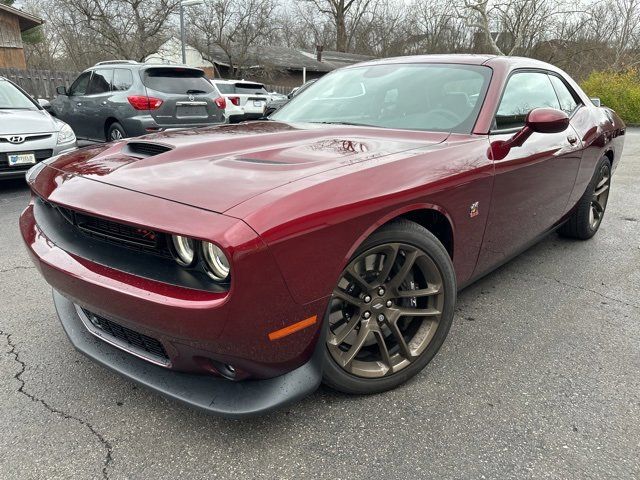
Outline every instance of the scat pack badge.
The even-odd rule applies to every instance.
[[[469,213],[469,217],[472,218],[473,218],[479,215],[479,202],[477,201],[473,203],[472,203],[470,207]]]

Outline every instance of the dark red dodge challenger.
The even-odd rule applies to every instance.
[[[397,58],[360,64],[328,74],[265,121],[192,130],[173,131],[77,150],[34,166],[26,177],[34,194],[19,223],[32,259],[53,289],[56,308],[67,335],[78,350],[125,376],[173,398],[221,415],[240,416],[264,412],[312,393],[322,381],[339,391],[362,394],[388,390],[417,374],[436,354],[451,327],[457,291],[527,248],[555,228],[564,236],[585,240],[595,235],[603,219],[612,176],[622,153],[625,125],[612,110],[596,106],[570,77],[553,66],[526,58],[446,55]]]

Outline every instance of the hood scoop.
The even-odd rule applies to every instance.
[[[130,142],[122,149],[122,153],[139,158],[146,158],[162,154],[172,150],[172,148],[162,144],[147,142]]]

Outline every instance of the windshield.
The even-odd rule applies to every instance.
[[[26,96],[12,84],[7,81],[0,80],[0,109],[19,109],[38,110],[38,107]]]
[[[301,122],[351,124],[389,128],[470,133],[480,109],[491,75],[491,69],[483,66],[469,65],[417,64],[387,64],[342,69],[323,77],[270,117],[275,120],[286,122]]]

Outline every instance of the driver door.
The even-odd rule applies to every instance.
[[[87,120],[86,109],[84,102],[87,92],[92,72],[90,71],[81,74],[70,87],[66,103],[65,114],[63,120],[70,125],[78,137],[87,138],[89,131]]]
[[[489,214],[482,247],[475,272],[480,275],[513,256],[555,226],[564,214],[574,185],[582,154],[581,142],[573,127],[569,126],[565,131],[558,133],[533,133],[521,147],[512,148],[504,159],[494,160],[495,170],[494,184]],[[509,78],[494,120],[494,127],[489,137],[490,142],[506,140],[523,127],[526,115],[532,109],[541,107],[562,108],[548,73],[541,71],[521,71],[514,74]]]

